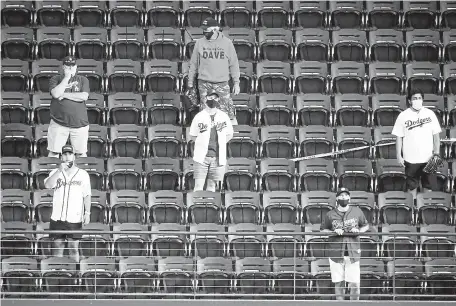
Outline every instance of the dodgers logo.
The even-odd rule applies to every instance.
[[[405,121],[405,127],[409,130],[413,129],[417,127],[421,127],[426,124],[431,122],[432,121],[430,117],[426,117],[426,118],[415,120],[409,120]]]
[[[203,123],[198,123],[199,132],[202,133],[206,132],[208,129],[208,125]]]

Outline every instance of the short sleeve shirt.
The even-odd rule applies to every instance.
[[[418,113],[409,108],[401,113],[396,120],[395,124],[392,131],[392,134],[398,137],[403,137],[403,157],[405,161],[414,164],[425,163],[432,157],[433,151],[433,135],[441,133],[441,128],[438,119],[433,111],[425,107],[423,107]]]
[[[53,98],[51,102],[50,113],[51,119],[60,125],[72,128],[78,128],[86,126],[89,124],[88,119],[87,110],[85,102],[76,102],[71,100],[65,99],[60,100]],[[76,75],[70,79],[68,88],[65,89],[65,92],[73,93],[84,92],[90,93],[89,81],[85,76]],[[56,87],[63,80],[63,75],[58,75],[51,78],[49,82],[50,91]]]

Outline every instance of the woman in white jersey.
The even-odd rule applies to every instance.
[[[423,172],[424,167],[431,157],[435,154],[440,155],[440,136],[441,128],[438,119],[433,111],[423,106],[424,94],[419,90],[414,90],[409,94],[408,101],[410,107],[402,112],[397,118],[393,129],[392,134],[396,136],[396,149],[397,159],[400,164],[405,167],[405,173],[407,177],[407,187],[415,199],[418,186],[419,188],[420,180],[426,182],[431,186],[432,190],[437,190],[438,184],[436,177]]]
[[[61,231],[73,231],[82,229],[82,223],[87,224],[90,222],[91,192],[90,178],[88,173],[84,170],[79,168],[75,165],[75,155],[73,146],[69,145],[62,146],[61,158],[62,162],[57,169],[52,170],[44,182],[46,188],[54,190],[53,199],[53,205],[50,223],[50,230]],[[79,262],[78,244],[82,234],[75,234],[59,233],[57,234],[51,234],[50,238],[54,240],[54,255],[58,257],[63,257],[65,245],[65,239],[68,243],[69,255],[77,262]]]

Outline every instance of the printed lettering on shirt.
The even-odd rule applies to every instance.
[[[409,130],[413,129],[417,127],[421,127],[426,124],[429,123],[433,122],[432,121],[431,117],[426,117],[426,118],[415,120],[409,120],[405,121],[405,127]]]
[[[198,123],[199,132],[202,133],[206,132],[208,129],[208,125],[203,123]]]
[[[357,227],[358,223],[358,219],[356,218],[353,218],[342,221],[340,220],[333,220],[332,223],[333,229],[353,228]]]
[[[211,48],[203,47],[202,57],[205,59],[225,59],[225,54],[223,49],[219,47],[215,47]]]
[[[215,127],[218,132],[220,132],[225,128],[227,127],[227,123],[225,122],[219,122],[215,124]]]
[[[59,178],[56,183],[56,185],[54,189],[58,189],[65,186],[73,186],[75,185],[80,186],[82,185],[82,181],[76,181],[66,182]]]

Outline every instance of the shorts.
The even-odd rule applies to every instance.
[[[49,230],[69,231],[72,230],[82,230],[82,223],[72,223],[65,221],[56,221],[51,219],[50,222]],[[64,240],[68,239],[79,240],[82,238],[82,234],[71,234],[61,233],[57,233],[55,234],[50,234],[50,238],[54,240],[55,239],[60,239]]]
[[[87,152],[89,132],[89,125],[83,127],[77,128],[71,128],[60,125],[51,119],[48,129],[48,136],[47,134],[48,142],[48,151],[56,153],[61,153],[61,149],[67,142],[69,137],[71,145],[74,147],[75,154],[86,154]]]
[[[337,263],[329,259],[331,275],[332,283],[338,283],[344,281],[351,283],[355,283],[360,284],[360,262],[358,261],[352,263],[349,256],[344,256],[344,263]]]
[[[204,109],[206,106],[206,98],[208,91],[212,90],[218,93],[220,100],[220,110],[224,111],[228,115],[231,120],[236,119],[236,112],[231,95],[230,87],[228,82],[214,83],[209,82],[200,80],[198,80],[198,85],[200,100],[201,109]]]
[[[224,177],[225,173],[225,166],[218,166],[218,162],[216,157],[206,157],[203,164],[194,161],[194,179],[197,180],[199,179],[204,180],[209,179],[215,181],[222,181]]]
[[[423,172],[423,169],[427,163],[412,164],[406,161],[404,162],[405,168],[405,174],[407,178],[407,187],[409,190],[413,190],[420,186],[420,179],[423,187],[431,189],[437,192],[438,186],[437,176]]]

